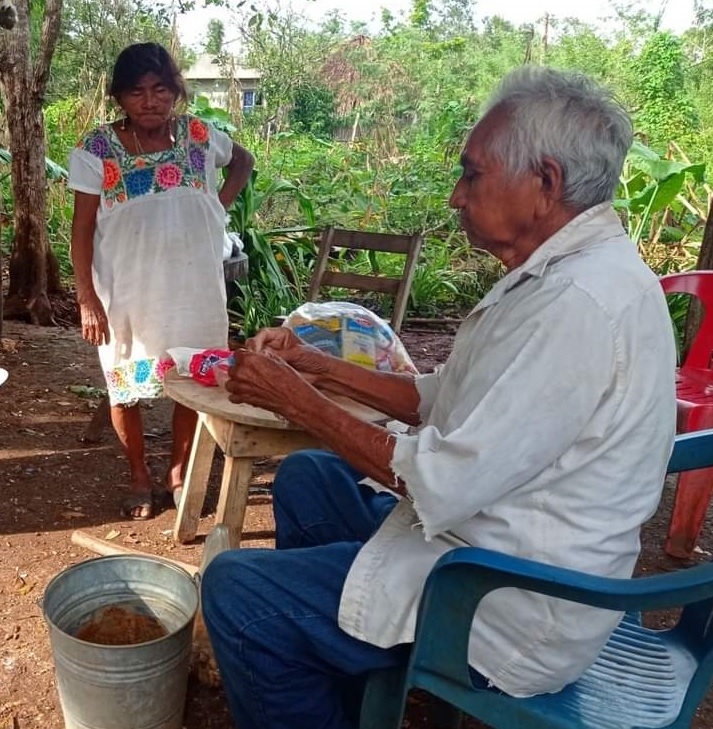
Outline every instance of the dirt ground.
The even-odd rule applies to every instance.
[[[39,601],[49,579],[68,566],[95,555],[72,544],[70,537],[75,529],[140,550],[198,565],[201,558],[202,540],[212,525],[221,468],[220,457],[216,456],[210,490],[195,544],[175,545],[170,537],[176,511],[167,510],[148,522],[130,522],[120,516],[119,506],[128,476],[113,433],[107,428],[101,442],[92,446],[78,440],[98,403],[93,389],[103,386],[94,349],[83,342],[75,328],[42,328],[6,321],[0,348],[0,365],[10,372],[9,380],[0,389],[0,558],[0,729],[59,729],[64,725],[54,683],[54,669]],[[276,460],[257,463],[243,538],[243,547],[270,546],[272,526],[269,487]],[[233,727],[221,688],[208,688],[191,679],[185,722],[186,729],[229,729]],[[405,328],[402,338],[419,371],[426,372],[446,359],[452,340],[454,328]],[[648,573],[679,568],[681,564],[664,556],[662,548],[672,496],[668,488],[658,513],[644,529],[639,572]],[[170,442],[169,403],[163,401],[144,409],[150,462],[154,474],[163,474],[166,468]],[[412,702],[405,725],[435,729],[430,702],[419,699]],[[713,728],[713,696],[709,696],[692,727],[696,729]],[[713,533],[708,526],[701,539],[699,560],[709,558],[713,547]],[[668,616],[659,614],[654,620],[664,622]]]

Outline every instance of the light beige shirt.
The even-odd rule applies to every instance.
[[[641,260],[609,204],[587,210],[547,241],[519,268],[508,273],[473,310],[459,330],[451,356],[439,372],[417,378],[423,424],[415,434],[398,435],[391,467],[404,481],[409,492],[358,555],[345,584],[340,607],[340,626],[353,636],[383,647],[413,641],[417,605],[425,578],[438,557],[454,547],[469,544],[600,575],[630,577],[640,548],[639,527],[657,508],[675,430],[675,351],[667,305],[656,277]],[[488,594],[475,614],[469,649],[469,663],[499,688],[516,697],[556,691],[577,678],[592,663],[621,617],[618,613],[591,608],[510,588]]]

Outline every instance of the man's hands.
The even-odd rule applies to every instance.
[[[341,360],[304,343],[288,328],[275,328],[262,331],[246,343],[246,349],[234,351],[236,364],[229,370],[229,378],[225,386],[231,402],[246,403],[278,413],[291,422],[304,428],[328,447],[348,460],[358,470],[392,488],[396,480],[390,468],[394,445],[393,438],[384,428],[361,420],[321,393],[316,387],[333,392],[348,388],[354,380],[363,380],[363,386],[357,389],[356,394],[378,390],[372,378],[380,374]]]
[[[311,385],[292,367],[269,349],[257,352],[246,349],[234,351],[235,365],[229,370],[229,378],[225,385],[230,400],[237,403],[246,403],[278,413],[291,420],[295,420],[295,413],[300,411],[300,404],[312,389]]]
[[[292,330],[285,327],[263,329],[245,343],[248,351],[262,354],[275,355],[296,370],[309,382],[316,385],[320,377],[329,374],[335,362],[334,358],[324,353],[315,347],[303,343]]]
[[[95,295],[84,300],[79,301],[82,335],[83,339],[94,345],[108,344],[110,340],[108,321],[104,307],[98,297]]]

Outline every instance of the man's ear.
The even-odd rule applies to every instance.
[[[540,179],[540,188],[541,192],[540,203],[540,212],[544,214],[548,213],[554,205],[560,202],[562,198],[564,182],[562,167],[558,161],[550,157],[544,157],[541,161],[538,168],[537,173]]]

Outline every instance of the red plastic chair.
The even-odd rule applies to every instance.
[[[691,271],[663,276],[659,279],[665,294],[685,293],[700,299],[704,309],[701,325],[682,365],[677,369],[676,380],[677,410],[677,432],[681,433],[713,428],[713,271]],[[713,493],[713,467],[679,474],[673,508],[664,550],[671,556],[683,558],[690,557],[702,527]]]

